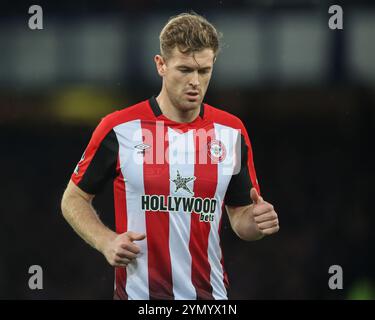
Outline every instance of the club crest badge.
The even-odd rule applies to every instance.
[[[227,152],[225,146],[221,141],[217,140],[211,140],[208,144],[208,154],[211,159],[212,159],[214,163],[218,163],[224,161]]]

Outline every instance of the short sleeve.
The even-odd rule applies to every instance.
[[[252,187],[256,188],[260,195],[260,188],[258,182],[254,165],[252,149],[249,137],[247,132],[245,128],[241,122],[241,130],[239,130],[239,135],[237,141],[241,145],[236,148],[240,153],[237,158],[240,159],[240,167],[237,174],[233,175],[228,186],[225,198],[225,204],[231,206],[243,206],[251,204],[250,191]]]
[[[90,194],[96,194],[101,191],[106,183],[110,180],[115,178],[117,173],[116,172],[119,146],[115,131],[106,123],[105,118],[104,118],[94,131],[88,145],[87,146],[71,177],[71,180],[84,191]]]

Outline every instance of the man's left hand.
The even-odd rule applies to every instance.
[[[253,202],[253,216],[258,228],[263,235],[270,235],[275,233],[279,231],[279,225],[278,216],[274,209],[273,205],[263,200],[264,199],[260,196],[255,188],[252,188],[250,192],[250,196]]]

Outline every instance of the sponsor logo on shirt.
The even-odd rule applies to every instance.
[[[170,181],[174,183],[176,187],[174,191],[175,192],[179,191],[180,189],[193,196],[190,197],[174,196],[167,196],[166,200],[164,195],[141,195],[141,205],[143,211],[182,212],[189,213],[194,212],[200,215],[200,222],[206,222],[213,221],[217,203],[217,199],[213,198],[209,198],[193,197],[194,193],[189,187],[188,183],[194,181],[197,177],[183,177],[177,169],[176,179],[170,179]]]
[[[197,178],[195,177],[189,177],[185,178],[181,177],[181,176],[178,170],[177,171],[177,178],[172,180],[171,178],[170,181],[174,182],[176,186],[175,192],[176,192],[181,188],[186,191],[192,195],[194,194],[187,185],[187,183],[195,180]]]
[[[166,202],[164,195],[141,195],[141,204],[142,210],[147,211],[151,211],[155,212],[159,211],[166,212],[182,212],[189,213],[194,212],[200,215],[200,222],[209,222],[214,220],[214,214],[216,209],[217,203],[217,199],[213,198],[187,197],[167,196]]]

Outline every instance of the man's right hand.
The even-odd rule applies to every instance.
[[[129,231],[124,233],[116,235],[111,239],[107,243],[104,248],[102,252],[111,266],[116,267],[125,267],[134,259],[135,259],[140,252],[140,248],[132,242],[137,241],[145,239],[146,235],[144,234],[138,233],[131,231]]]

